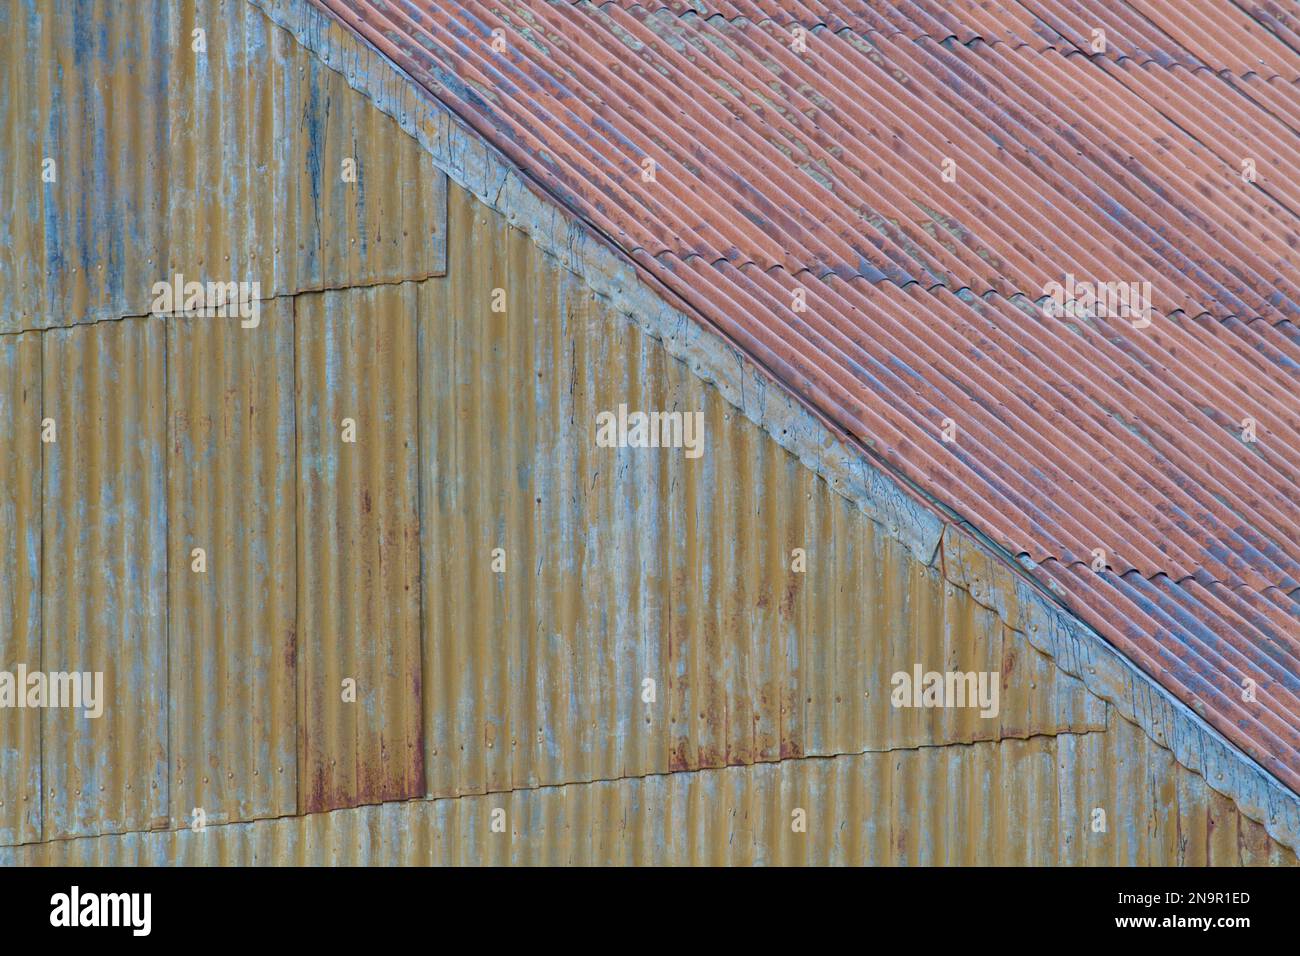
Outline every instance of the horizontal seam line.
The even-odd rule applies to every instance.
[[[1172,584],[1181,588],[1185,582],[1194,581],[1207,589],[1215,584],[1234,592],[1246,591],[1252,594],[1263,596],[1267,591],[1276,590],[1288,597],[1300,591],[1300,586],[1289,588],[1283,584],[1269,583],[1261,589],[1247,583],[1233,584],[1217,579],[1205,581],[1192,574],[1176,578],[1169,571],[1159,570],[1147,575],[1135,566],[1121,572],[1108,565],[1105,570],[1119,579],[1135,573],[1144,580],[1154,583],[1157,578],[1166,577]],[[1053,555],[1048,555],[1040,559],[1032,559],[1040,565],[1050,560],[1066,568],[1086,568],[1091,570],[1090,562],[1079,560],[1067,562]],[[1104,572],[1093,572],[1099,574]]]
[[[422,283],[431,279],[445,278],[446,272],[433,272],[425,275],[343,285],[312,287],[260,297],[238,300],[233,304],[228,303],[225,309],[237,308],[238,301],[263,303],[271,303],[281,300],[293,300],[306,295],[374,288],[379,288]],[[239,319],[239,314],[223,316],[204,315],[200,312],[187,312],[174,310],[166,313],[145,312],[139,313],[112,314],[88,321],[73,322],[61,325],[42,326],[0,331],[0,337],[65,330],[142,318],[183,319],[214,318]]]
[[[826,754],[811,754],[716,767],[703,767],[686,770],[659,771],[537,785],[490,789],[475,793],[468,792],[450,796],[424,796],[406,799],[339,807],[303,814],[292,813],[251,819],[208,824],[204,830],[209,830],[323,816],[329,814],[395,805],[428,804],[515,793],[537,793],[663,777],[684,776],[759,768],[806,761],[828,761],[864,756],[964,747],[1067,736],[1082,736],[1108,733],[1109,726],[1079,730],[1046,731],[1019,735],[1006,735],[988,740],[962,741],[837,752]],[[56,838],[49,840],[0,846],[0,852],[70,843],[137,835],[146,836],[158,834],[181,833],[191,829],[186,826],[153,829],[116,831]]]
[[[1027,47],[1038,53],[1056,52],[1064,56],[1081,55],[1093,62],[1101,60],[1118,64],[1128,62],[1142,68],[1152,64],[1170,71],[1179,67],[1193,74],[1203,71],[1215,76],[1243,80],[1253,75],[1265,81],[1280,79],[1288,83],[1300,82],[1300,76],[1292,77],[1276,72],[1266,74],[1253,71],[1237,73],[1225,67],[1217,69],[1204,63],[1194,64],[1170,58],[1165,63],[1153,56],[1143,60],[1128,54],[1095,53],[1074,44],[1065,36],[1049,26],[1068,46],[1063,46],[1040,39],[1045,45],[1039,46],[1028,40],[1016,42],[1009,38],[997,36],[990,38],[968,27],[970,37],[964,40],[954,32],[939,36],[931,33],[896,29],[890,32],[872,26],[864,30],[840,21],[842,26],[833,26],[824,20],[806,22],[793,17],[781,19],[771,16],[755,18],[743,15],[730,17],[716,10],[711,12],[688,8],[676,12],[666,7],[651,9],[640,3],[623,5],[616,0],[597,2],[590,0],[570,0],[571,7],[590,6],[603,12],[611,6],[625,12],[640,10],[649,15],[668,15],[681,21],[693,17],[706,22],[718,21],[733,25],[751,24],[758,27],[769,24],[779,27],[798,26],[810,32],[820,28],[836,35],[847,34],[866,40],[873,34],[888,39],[900,36],[912,41],[929,40],[940,45],[951,39],[968,48],[978,41],[988,46],[1003,45],[1016,52]],[[1280,44],[1286,46],[1285,42],[1257,18],[1251,17],[1252,21]]]

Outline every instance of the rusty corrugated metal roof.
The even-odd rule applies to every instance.
[[[1248,11],[1230,0],[918,0],[859,0],[855,3],[786,0],[777,3],[749,0],[637,0],[627,3],[603,4],[743,19],[861,32],[901,33],[910,38],[956,39],[965,44],[976,38],[1028,45],[1039,50],[1051,47],[1107,57],[1236,73],[1297,78],[1300,74],[1300,15],[1284,2],[1253,2]],[[1104,31],[1104,48],[1094,50],[1094,31]]]
[[[1295,159],[1300,127],[1293,34],[1285,16],[1266,5],[1254,19],[1224,2],[1175,17],[1148,3],[1082,2],[884,6],[792,5],[752,20],[741,3],[709,18],[635,6],[515,2],[455,4],[320,0],[640,265],[644,273],[747,351],[797,394],[949,510],[1016,555],[1121,650],[1293,789],[1300,789],[1300,649],[1295,593],[1300,584],[1297,382],[1300,372]],[[1035,303],[1068,275],[1100,282],[1151,281],[1154,317],[1149,329],[1108,318],[1045,319]],[[1095,22],[1107,30],[1110,53],[1080,57]],[[788,23],[820,22],[797,52]],[[1243,678],[1259,681],[1258,702],[1241,702]],[[1256,422],[1258,443],[1240,440],[1245,418]],[[942,440],[944,419],[957,424],[956,441]],[[941,177],[946,158],[955,159],[955,182]],[[1252,160],[1259,178],[1243,178],[1243,160]],[[1087,569],[1099,549],[1107,572]]]

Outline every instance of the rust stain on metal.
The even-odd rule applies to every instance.
[[[297,422],[298,607],[299,659],[299,809],[305,813],[420,796],[425,793],[421,669],[417,414],[416,285],[408,284],[306,294],[294,300]]]
[[[112,169],[69,169],[28,218],[4,208],[19,240],[5,258],[0,298],[0,598],[0,668],[20,654],[69,669],[105,670],[113,704],[98,723],[59,710],[0,725],[0,861],[16,863],[1295,863],[1294,854],[1200,777],[1162,732],[1100,698],[1065,648],[1046,655],[1020,584],[990,546],[949,525],[937,565],[916,551],[801,461],[510,221],[446,180],[414,138],[251,6],[227,18],[204,0],[178,14],[148,5],[116,19],[94,6],[92,69],[18,76],[32,103],[85,102],[85,155],[114,157]],[[1190,91],[1220,119],[1236,106],[1254,149],[1288,144],[1286,81],[1185,76],[1121,58],[1091,63],[1043,45],[937,43],[991,17],[1013,33],[1046,28],[1017,4],[819,6],[816,16],[925,27],[815,32],[819,60],[790,52],[787,17],[714,20],[614,5],[403,6],[326,2],[424,83],[454,78],[439,94],[670,291],[847,432],[1027,562],[1106,637],[1293,787],[1300,691],[1296,684],[1295,417],[1288,403],[1300,352],[1290,278],[1296,224],[1271,194],[1232,190],[1232,133],[1191,136],[1166,104]],[[1021,298],[1063,261],[1082,269],[1150,268],[1163,280],[1161,308],[1212,311],[1221,321],[1166,318],[1139,338],[1113,322],[1044,323]],[[272,291],[257,329],[230,319],[128,318],[153,280],[215,263]],[[596,446],[595,415],[621,406],[700,413],[709,441],[702,457]],[[893,707],[890,677],[917,667],[997,674],[1001,712]],[[181,61],[160,104],[133,70],[130,37],[157,49],[189,13],[215,28],[210,62]],[[1131,207],[1111,187],[1132,167],[1040,103],[1097,103],[1078,128],[1157,153],[1167,165],[1137,171]],[[137,203],[152,149],[124,119],[109,122],[99,88],[165,126],[164,189]],[[32,41],[73,57],[78,41],[66,16],[16,19],[3,44]],[[937,186],[924,137],[967,142],[959,189]],[[528,41],[491,57],[471,37],[508,17],[533,23]],[[1068,210],[1127,229],[1122,243],[1051,226],[1050,212]],[[39,146],[15,134],[27,121],[8,98],[2,152],[40,169]],[[1246,407],[1260,415],[1272,440],[1241,459],[1231,430]],[[1251,712],[1224,703],[1244,674],[1271,680]],[[1131,824],[1103,840],[1086,828],[1098,804]],[[354,191],[336,173],[352,148],[370,174]],[[252,168],[270,170],[276,204],[251,195]],[[1101,575],[1082,568],[1099,541],[1114,560]],[[790,833],[794,807],[806,809],[818,840]],[[935,425],[958,413],[962,439],[942,444]],[[212,117],[223,132],[219,155],[198,147]],[[644,156],[658,158],[657,190],[641,188]],[[37,445],[43,415],[59,423],[59,443]],[[200,836],[185,829],[197,804],[212,825]],[[177,197],[199,195],[177,235]],[[591,99],[599,87],[626,107],[612,112]],[[496,807],[508,811],[507,834],[486,826]],[[790,307],[792,288],[808,292],[809,312]],[[1236,52],[1277,53],[1266,36]]]
[[[650,338],[627,324],[502,218],[453,185],[449,199],[450,274],[419,284],[422,523],[424,531],[425,674],[429,793],[442,796],[877,749],[1104,728],[1101,706],[1036,652],[1018,658],[1003,700],[1002,723],[952,711],[898,711],[889,702],[890,676],[920,660],[997,672],[1006,656],[1002,623],[925,567]],[[694,461],[678,451],[658,457],[595,446],[596,415],[619,407],[703,412],[709,451]],[[655,681],[657,703],[650,707],[639,697],[646,678]],[[506,289],[504,313],[491,311],[494,288]],[[791,570],[795,548],[806,551],[807,572]],[[501,548],[506,574],[492,573],[491,554]],[[778,605],[761,596],[769,588],[784,593]]]
[[[442,799],[395,802],[323,814],[214,827],[199,835],[186,830],[67,841],[0,850],[0,860],[25,865],[79,865],[110,862],[137,865],[786,865],[1136,865],[1174,863],[1192,866],[1297,865],[1294,852],[1269,840],[1261,825],[1246,818],[1127,721],[1117,720],[1108,731],[801,760]],[[1101,834],[1091,830],[1092,809],[1107,806],[1110,821],[1132,821]],[[504,810],[508,832],[494,834],[488,826],[493,809]],[[791,832],[791,812],[805,810],[808,832]]]

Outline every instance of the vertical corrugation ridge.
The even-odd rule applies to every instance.
[[[498,215],[454,187],[448,207],[454,274],[421,283],[420,349],[423,533],[425,682],[431,688],[425,716],[430,795],[437,797],[768,760],[948,741],[1049,732],[1077,711],[1076,731],[1105,726],[1083,704],[1060,706],[1084,693],[1078,681],[1047,679],[1036,650],[1017,657],[1000,722],[890,706],[890,675],[895,671],[1002,668],[1002,621],[929,571],[907,560],[895,542],[726,405],[684,364],[612,313]],[[701,411],[706,424],[702,458],[688,460],[680,449],[597,448],[596,413],[629,411]],[[793,548],[807,550],[807,570],[791,570]],[[520,398],[528,405],[536,438],[520,424]],[[656,701],[640,701],[644,678],[656,680]],[[491,571],[495,547],[505,550],[506,572]],[[505,290],[505,313],[492,312],[494,288]],[[772,728],[760,747],[760,727]]]
[[[408,284],[308,295],[298,300],[296,319],[297,408],[300,465],[299,508],[303,518],[298,597],[303,704],[299,797],[306,811],[420,796],[425,792],[420,638],[419,519],[417,487],[416,290]]]
[[[347,79],[320,61],[253,7],[202,0],[151,0],[125,5],[93,0],[71,6],[42,0],[15,11],[0,41],[6,63],[0,160],[8,171],[0,223],[0,333],[147,314],[154,303],[152,284],[180,272],[192,281],[259,281],[263,297],[346,284],[400,281],[445,272],[444,179],[415,140],[347,84]],[[357,183],[342,182],[342,159],[357,159]],[[56,160],[57,181],[42,182],[42,158]],[[206,52],[194,51],[194,29],[205,30]]]
[[[48,671],[104,672],[104,716],[87,719],[80,710],[46,709],[43,715],[43,776],[46,795],[45,838],[156,826],[166,820],[166,521],[163,329],[159,320],[137,319],[89,330],[51,332],[44,337],[44,413],[58,424],[59,442],[46,446],[43,533],[45,543],[43,667]]]
[[[195,807],[203,809],[208,822],[227,822],[296,811],[295,606],[296,577],[294,476],[293,305],[289,299],[264,304],[258,328],[244,330],[235,319],[172,319],[168,328],[169,460],[169,514],[172,818],[187,821]],[[193,548],[204,548],[207,571],[193,572]]]
[[[43,542],[42,537],[42,347],[39,333],[25,333],[18,336],[0,338],[0,670],[14,674],[20,665],[41,671]],[[42,820],[41,753],[41,710],[5,710],[0,718],[0,846],[40,840]]]

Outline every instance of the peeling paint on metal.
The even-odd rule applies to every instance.
[[[168,663],[166,604],[167,556],[166,414],[164,321],[157,318],[137,318],[50,331],[43,334],[43,416],[55,420],[58,441],[44,445],[41,669],[46,672],[103,672],[103,715],[90,719],[81,708],[46,708],[42,712],[43,839],[93,834],[168,825],[167,754],[167,685]]]
[[[46,1],[17,4],[0,35],[8,81],[0,84],[0,150],[6,172],[0,210],[0,333],[147,314],[154,306],[153,284],[180,273],[190,280],[259,282],[262,297],[343,285],[382,282],[439,274],[445,269],[445,237],[440,231],[446,179],[392,121],[349,90],[346,80],[270,23],[260,11],[244,2],[141,0],[128,4],[97,0],[72,6]],[[205,31],[206,51],[193,50],[192,30]],[[356,182],[344,180],[344,160],[355,160]],[[43,182],[46,158],[54,162],[55,182]]]

